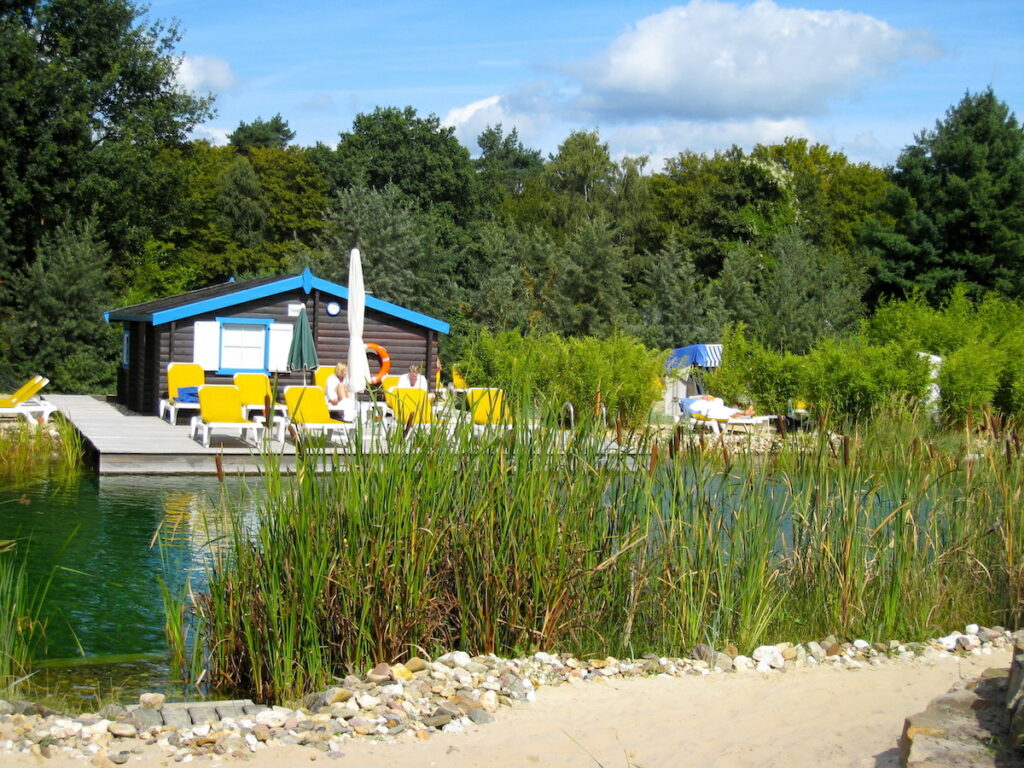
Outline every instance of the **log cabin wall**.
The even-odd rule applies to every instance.
[[[171,362],[192,362],[194,358],[194,323],[227,317],[272,319],[276,322],[294,323],[295,318],[289,316],[288,305],[304,303],[315,333],[317,352],[321,365],[330,365],[347,360],[349,338],[345,300],[317,290],[307,294],[300,289],[175,321],[159,327],[153,337],[155,345],[146,359],[154,363],[153,381],[144,398],[138,398],[128,407],[146,413],[157,413],[158,398],[166,396],[167,386],[166,366]],[[368,308],[364,322],[364,342],[376,342],[387,350],[391,359],[391,373],[404,374],[412,363],[419,364],[426,374],[437,354],[437,335],[428,329]],[[303,383],[303,374],[278,374],[278,387]],[[206,371],[206,383],[230,383],[231,378]],[[341,312],[333,317],[327,313],[327,304],[336,300],[341,306]],[[372,353],[369,357],[371,373],[377,370],[377,358]],[[134,382],[128,386],[134,392],[141,392]],[[428,382],[433,383],[433,376],[428,376]],[[142,362],[142,356],[133,359]],[[142,323],[132,323],[145,328]]]

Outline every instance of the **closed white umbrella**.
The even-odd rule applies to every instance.
[[[350,256],[347,317],[349,334],[348,368],[349,390],[354,394],[365,390],[370,378],[370,373],[363,338],[366,293],[364,285],[360,254],[358,249],[352,249]]]

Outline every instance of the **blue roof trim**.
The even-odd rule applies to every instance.
[[[374,310],[444,334],[450,334],[450,324],[441,320],[428,316],[368,295],[366,299],[366,308]],[[348,292],[347,287],[313,276],[312,281],[312,287],[348,300]]]
[[[283,278],[279,281],[258,286],[233,293],[154,313],[151,319],[152,325],[158,325],[193,316],[199,314],[204,314],[249,301],[267,297],[289,290],[301,287],[301,275]]]
[[[316,289],[348,301],[347,287],[314,276],[308,267],[302,273],[251,288],[153,313],[152,316],[119,316],[118,321],[130,321],[135,320],[159,325],[201,314],[210,313],[246,302],[263,298],[299,288],[307,294]],[[371,296],[366,296],[366,308],[444,334],[450,334],[450,323],[428,316]],[[109,323],[110,311],[104,314]]]

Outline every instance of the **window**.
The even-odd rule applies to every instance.
[[[277,322],[271,319],[253,318],[233,318],[225,317],[210,321],[199,321],[194,324],[193,362],[201,365],[206,370],[228,375],[238,372],[275,372],[287,370],[287,355],[291,340],[293,324]]]
[[[266,369],[266,345],[267,327],[263,325],[228,323],[221,323],[221,343],[220,368],[234,370],[255,370],[262,371]]]

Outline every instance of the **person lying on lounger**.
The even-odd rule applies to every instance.
[[[702,395],[690,399],[687,408],[691,415],[699,415],[707,419],[720,420],[727,420],[740,417],[749,417],[754,415],[754,409],[752,405],[745,409],[727,407],[722,399],[708,395]]]

